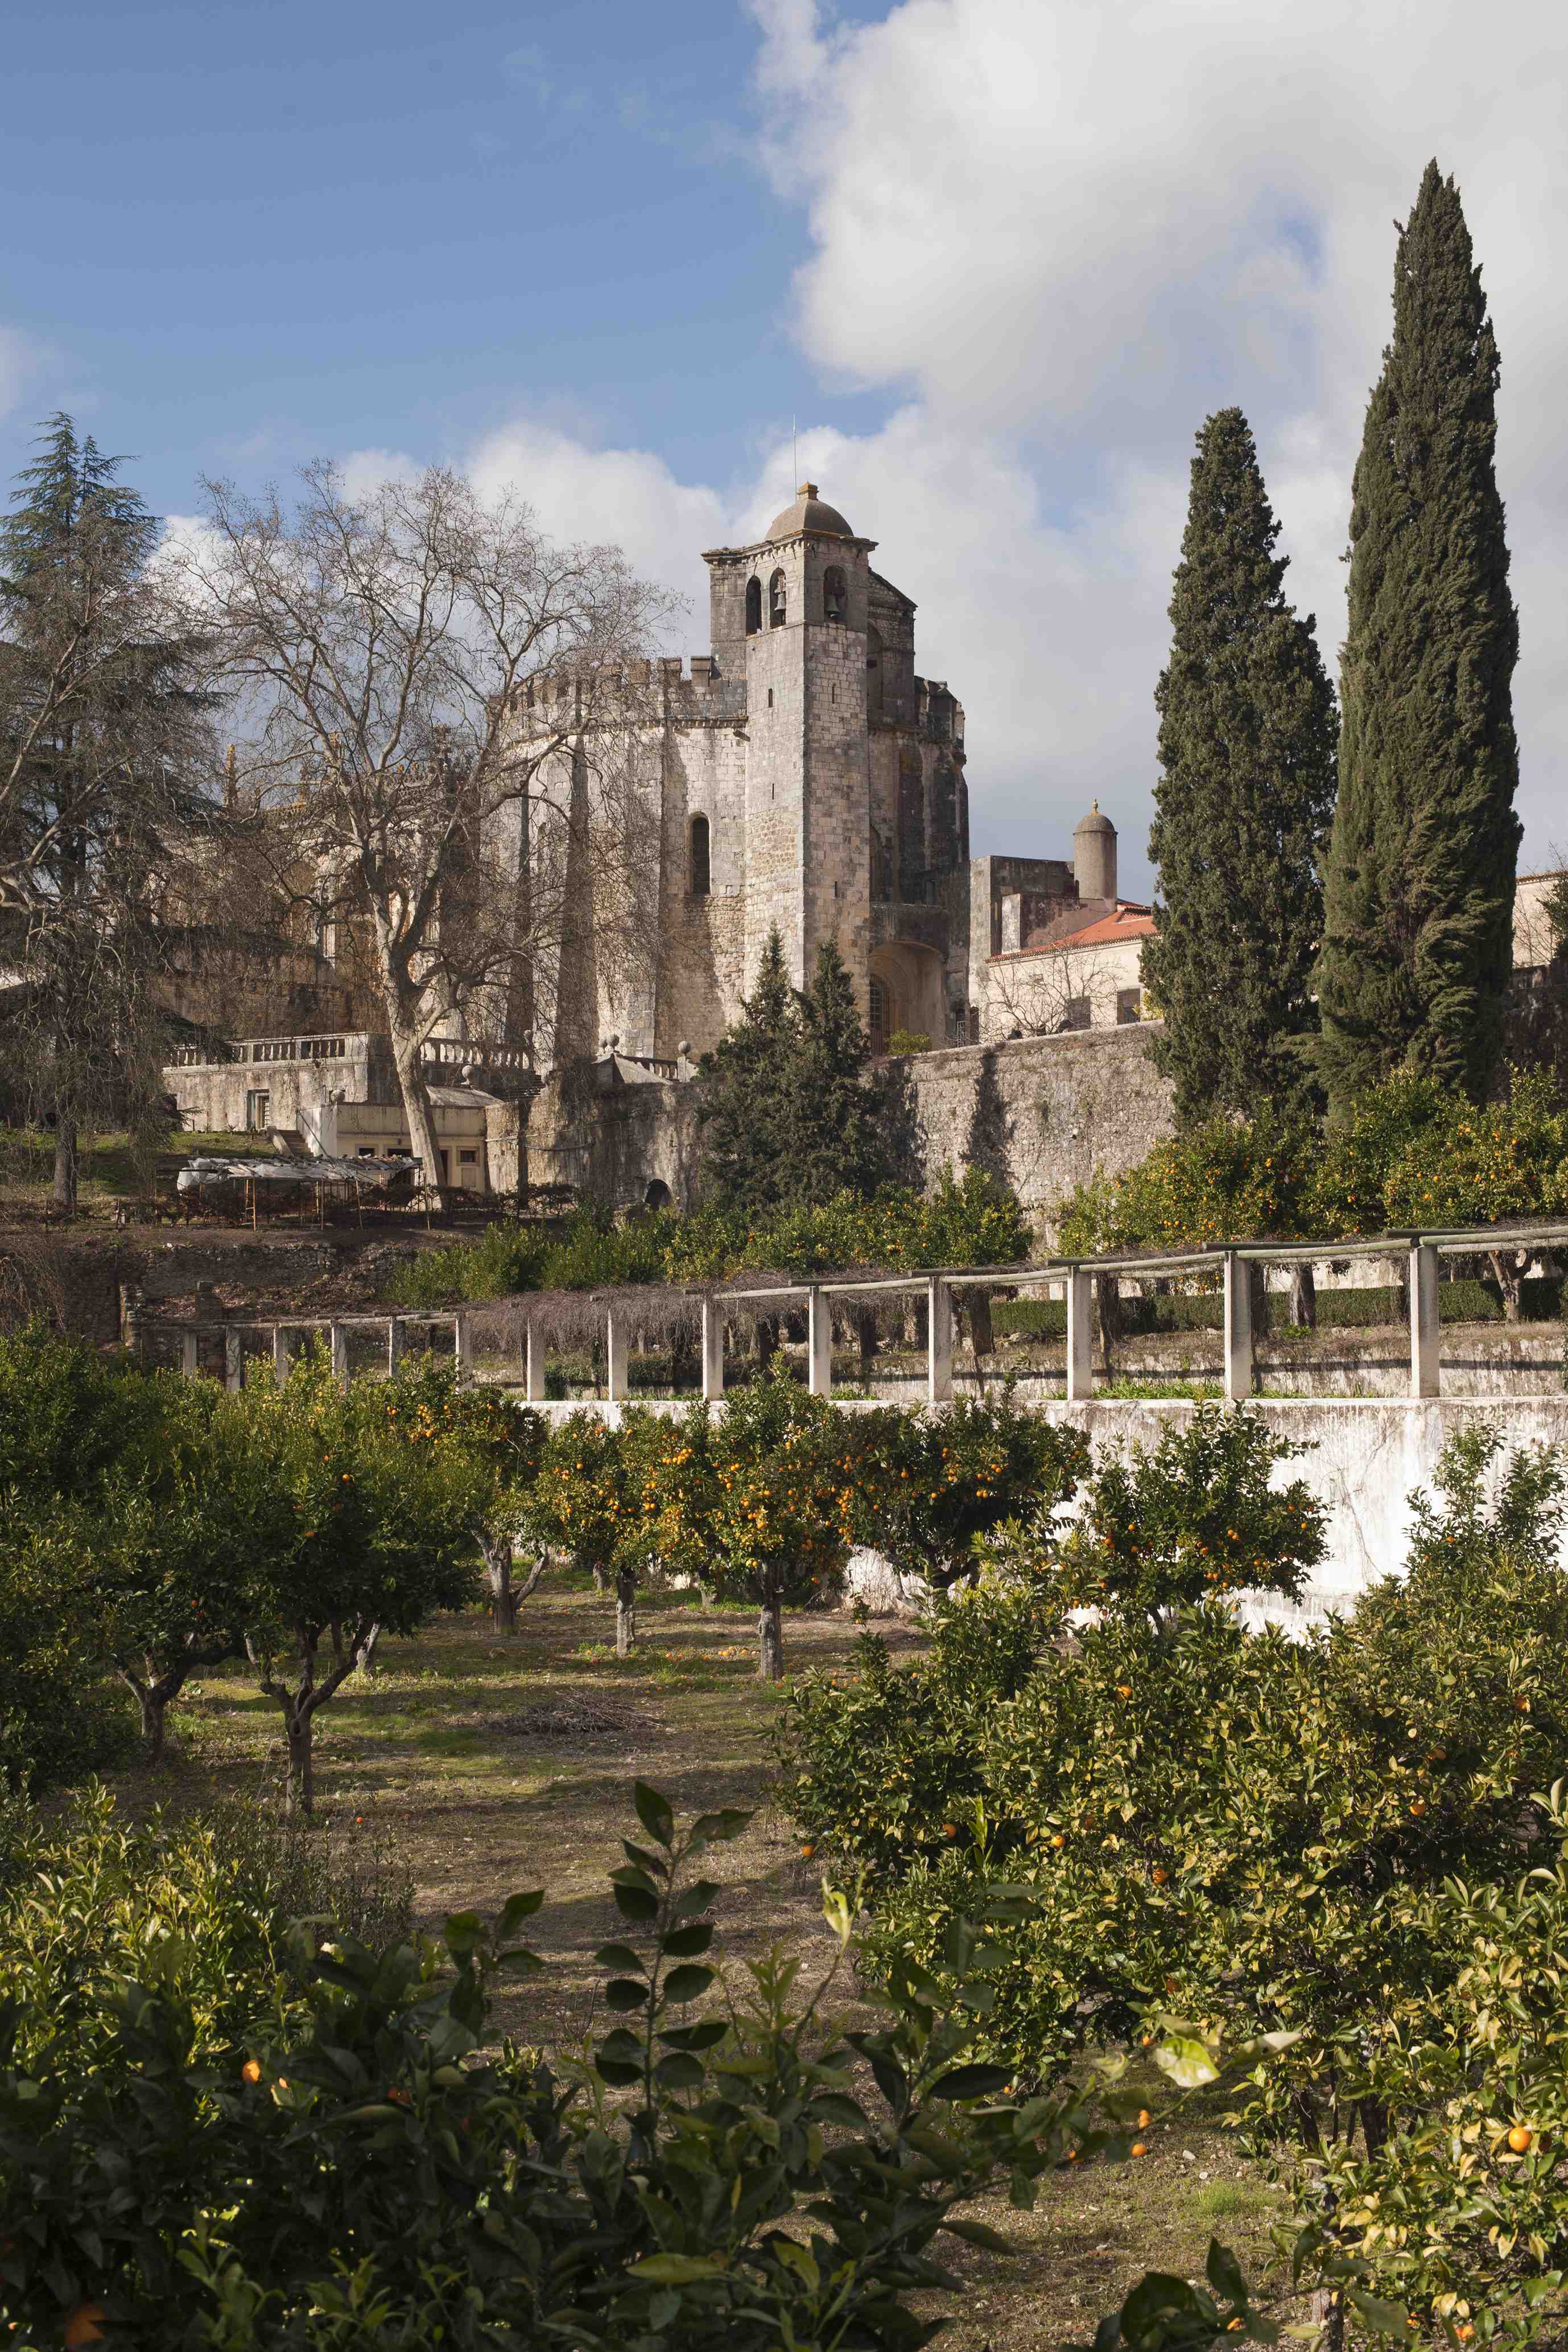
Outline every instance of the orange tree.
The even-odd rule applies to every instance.
[[[565,1554],[576,1570],[591,1570],[600,1589],[613,1573],[626,1530],[624,1461],[619,1433],[596,1414],[579,1410],[555,1422],[547,1438],[528,1507],[528,1530],[537,1543]],[[631,1638],[631,1625],[624,1609],[617,1608],[617,1643],[624,1652]]]
[[[483,1467],[440,1426],[398,1411],[397,1382],[340,1385],[320,1349],[298,1361],[282,1385],[263,1380],[241,1391],[244,1441],[284,1502],[288,1531],[280,1541],[271,1528],[259,1529],[247,1570],[251,1595],[246,1638],[263,1690],[282,1713],[288,1759],[289,1808],[311,1809],[313,1718],[371,1654],[383,1629],[408,1633],[436,1610],[458,1606],[472,1597],[476,1534],[484,1482]],[[321,1644],[330,1640],[331,1663],[323,1667]]]
[[[439,1443],[459,1449],[470,1462],[475,1528],[495,1631],[515,1634],[520,1606],[537,1588],[548,1561],[548,1549],[538,1543],[530,1572],[521,1589],[514,1582],[516,1551],[531,1529],[534,1486],[543,1460],[546,1433],[543,1417],[494,1387],[459,1381],[448,1365],[408,1360],[384,1393],[387,1421],[414,1443]]]
[[[947,2003],[918,1972],[906,1973],[883,2020],[846,2036],[827,2022],[851,1928],[844,1897],[826,1898],[834,1962],[808,1996],[795,1963],[755,1962],[745,1999],[698,2010],[722,1958],[704,1864],[750,1817],[728,1808],[680,1822],[658,1790],[636,1785],[637,1828],[611,1880],[618,1932],[598,1953],[612,2028],[566,2079],[500,2032],[494,1998],[501,1979],[539,1967],[520,1938],[542,1895],[516,1894],[493,1921],[455,1913],[439,1938],[374,1950],[346,1934],[323,1946],[299,1922],[275,1969],[221,1850],[161,1882],[229,1936],[241,1969],[216,1971],[184,1933],[164,1937],[154,1970],[118,1935],[114,1967],[83,1969],[63,2033],[49,1968],[13,1969],[0,2026],[0,2329],[18,2344],[334,2347],[562,2344],[600,2352],[677,2345],[693,2352],[791,2344],[920,2352],[963,2287],[942,2261],[943,2238],[1005,2250],[972,2202],[1004,2188],[1025,2208],[1052,2174],[1130,2152],[1136,2094],[1065,2085],[1048,2097],[1011,2097],[1005,2070],[974,2055],[984,1958],[966,1926],[947,1954],[961,1998]],[[1144,2280],[1097,2340],[1188,2351],[1267,2330],[1231,2258],[1212,2248],[1206,2289],[1173,2278]],[[41,1909],[81,1897],[83,1881],[40,1858]],[[0,1901],[0,1950],[14,1941]]]
[[[1090,1466],[1088,1443],[1077,1430],[1052,1425],[1042,1414],[1019,1407],[1008,1388],[997,1401],[964,1398],[931,1415],[889,1410],[856,1417],[848,1432],[855,1462],[852,1524],[856,1538],[939,1592],[976,1570],[978,1544],[1005,1522],[1026,1511],[1049,1515],[1071,1497]]]
[[[850,1549],[858,1506],[856,1479],[862,1475],[847,1416],[799,1387],[780,1363],[768,1375],[732,1393],[711,1432],[713,1485],[710,1531],[715,1581],[721,1595],[749,1598],[758,1607],[759,1676],[775,1682],[783,1676],[783,1608],[823,1605],[839,1591]]]
[[[1081,1513],[1065,1532],[1047,1515],[1037,1518],[1032,1533],[1037,1565],[1051,1564],[1064,1605],[1138,1609],[1154,1618],[1177,1606],[1244,1590],[1266,1591],[1294,1598],[1326,1551],[1325,1511],[1301,1478],[1277,1488],[1271,1477],[1276,1466],[1310,1449],[1274,1434],[1259,1412],[1199,1404],[1186,1423],[1167,1423],[1152,1451],[1135,1444],[1127,1458],[1107,1454],[1086,1490]]]

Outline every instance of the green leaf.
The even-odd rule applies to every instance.
[[[707,2078],[707,2071],[698,2058],[682,2052],[673,2052],[659,2060],[654,2069],[655,2079],[666,2089],[690,2089],[700,2087]]]
[[[635,1924],[648,1924],[657,1917],[658,1907],[657,1896],[643,1887],[634,1885],[616,1885],[612,1890],[616,1906],[623,1917]]]
[[[702,2051],[713,2048],[725,2040],[731,2031],[728,2022],[722,2020],[709,2020],[694,2025],[666,2030],[658,2034],[659,2044],[679,2050]]]
[[[1155,2046],[1152,2054],[1161,2070],[1181,2089],[1191,2089],[1217,2079],[1218,2071],[1204,2043],[1194,2038],[1173,2035]]]
[[[623,1972],[641,1972],[644,1968],[644,1961],[637,1951],[626,1944],[612,1942],[598,1948],[594,1956],[596,1962],[603,1966]]]
[[[515,1893],[507,1899],[497,1924],[497,1938],[504,1938],[513,1934],[522,1920],[536,1914],[542,1906],[545,1900],[544,1889]]]
[[[1004,2089],[1012,2077],[1009,2068],[994,2064],[977,2063],[952,2069],[931,2085],[930,2095],[949,2100],[965,2099],[990,2095]]]
[[[722,2275],[726,2266],[721,2259],[661,2252],[644,2258],[629,2266],[629,2274],[657,2284],[678,2285]]]
[[[643,2068],[630,2062],[605,2057],[602,2052],[595,2055],[594,2063],[595,2071],[605,2083],[614,2087],[626,2087],[642,2081]]]
[[[698,1922],[690,1925],[673,1928],[662,1939],[663,1952],[681,1958],[692,1957],[706,1951],[710,1946],[714,1932],[712,1925],[707,1922]]]
[[[663,1999],[675,2005],[683,2005],[698,1999],[706,1991],[714,1980],[715,1971],[711,1969],[690,1963],[675,1968],[664,1981],[661,1990]]]
[[[648,1986],[644,1980],[627,1978],[611,1979],[605,1988],[605,2005],[614,2012],[626,2013],[641,2009],[648,1999]]]
[[[701,1845],[731,1840],[742,1834],[753,1817],[752,1811],[726,1808],[716,1812],[700,1815],[693,1824],[691,1833],[693,1851]]]
[[[1406,2338],[1412,2326],[1411,2316],[1405,2307],[1375,2297],[1354,2286],[1346,2289],[1347,2299],[1364,2321],[1379,2332],[1395,2335]]]
[[[1223,2295],[1234,2305],[1245,2306],[1249,2299],[1246,2280],[1235,2253],[1216,2240],[1211,2239],[1206,2258],[1205,2273],[1209,2283],[1217,2294]]]
[[[950,2218],[942,2223],[942,2230],[960,2238],[963,2242],[995,2252],[1009,2253],[1015,2251],[1011,2242],[1003,2234],[984,2223],[971,2220],[954,2220]]]
[[[639,1780],[634,1783],[634,1806],[644,1829],[658,1844],[668,1850],[674,1842],[674,1811],[668,1801],[649,1784]]]

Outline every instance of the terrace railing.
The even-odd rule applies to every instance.
[[[716,1402],[724,1393],[724,1336],[735,1308],[805,1304],[808,1386],[814,1394],[832,1395],[831,1310],[835,1298],[923,1295],[927,1309],[926,1402],[939,1405],[953,1397],[953,1294],[1021,1285],[1060,1286],[1067,1306],[1066,1392],[1068,1403],[1088,1403],[1093,1397],[1094,1281],[1101,1276],[1140,1279],[1217,1275],[1223,1297],[1224,1396],[1241,1403],[1255,1392],[1255,1355],[1251,1305],[1253,1267],[1332,1260],[1337,1263],[1406,1257],[1411,1402],[1439,1396],[1439,1258],[1568,1249],[1568,1221],[1387,1234],[1328,1244],[1234,1243],[1183,1251],[788,1281],[751,1287],[689,1286],[687,1295],[700,1303],[701,1395]],[[275,1366],[285,1371],[301,1333],[327,1330],[333,1367],[346,1377],[350,1330],[367,1326],[384,1332],[387,1369],[396,1368],[410,1329],[451,1325],[459,1378],[472,1372],[471,1308],[319,1318],[228,1317],[220,1324],[181,1323],[183,1369],[195,1372],[201,1331],[223,1329],[228,1383],[237,1387],[243,1379],[245,1330],[268,1332]],[[626,1305],[605,1301],[605,1396],[613,1402],[629,1398],[629,1319]],[[521,1385],[531,1403],[545,1400],[545,1318],[527,1314]]]

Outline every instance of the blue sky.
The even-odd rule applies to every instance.
[[[102,8],[57,1],[7,11],[8,129],[0,158],[0,193],[9,222],[0,312],[34,349],[22,401],[6,421],[0,461],[14,471],[32,414],[63,404],[139,459],[138,478],[162,510],[187,509],[196,471],[240,471],[362,446],[457,450],[520,405],[592,436],[655,446],[679,471],[731,467],[761,417],[811,398],[811,373],[787,331],[787,287],[804,239],[799,208],[781,203],[756,167],[750,84],[758,31],[726,0],[663,10],[599,0],[570,5],[361,5],[359,0]]]
[[[493,0],[257,0],[152,8],[11,0],[0,168],[0,473],[25,463],[34,420],[62,405],[116,452],[158,512],[191,515],[203,472],[259,486],[324,453],[361,477],[438,457],[521,489],[557,537],[610,539],[691,601],[684,648],[705,648],[702,547],[752,534],[789,495],[795,415],[801,465],[880,547],[875,562],[919,601],[918,660],[966,703],[973,846],[1058,855],[1093,797],[1121,828],[1123,890],[1145,889],[1157,678],[1194,431],[1223,402],[1247,408],[1293,564],[1289,584],[1337,668],[1350,476],[1387,324],[1394,232],[1432,152],[1459,178],[1504,356],[1499,446],[1524,648],[1516,683],[1527,868],[1568,857],[1568,184],[1559,164],[1568,96],[1568,18],[1547,0],[1494,0],[1483,45],[1468,0],[696,0],[675,11],[597,0],[502,7]]]

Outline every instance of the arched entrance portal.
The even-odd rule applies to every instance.
[[[868,972],[868,1027],[874,1054],[886,1054],[890,1038],[900,1031],[926,1035],[934,1046],[947,1042],[942,960],[933,950],[905,942],[884,942],[872,951]]]

